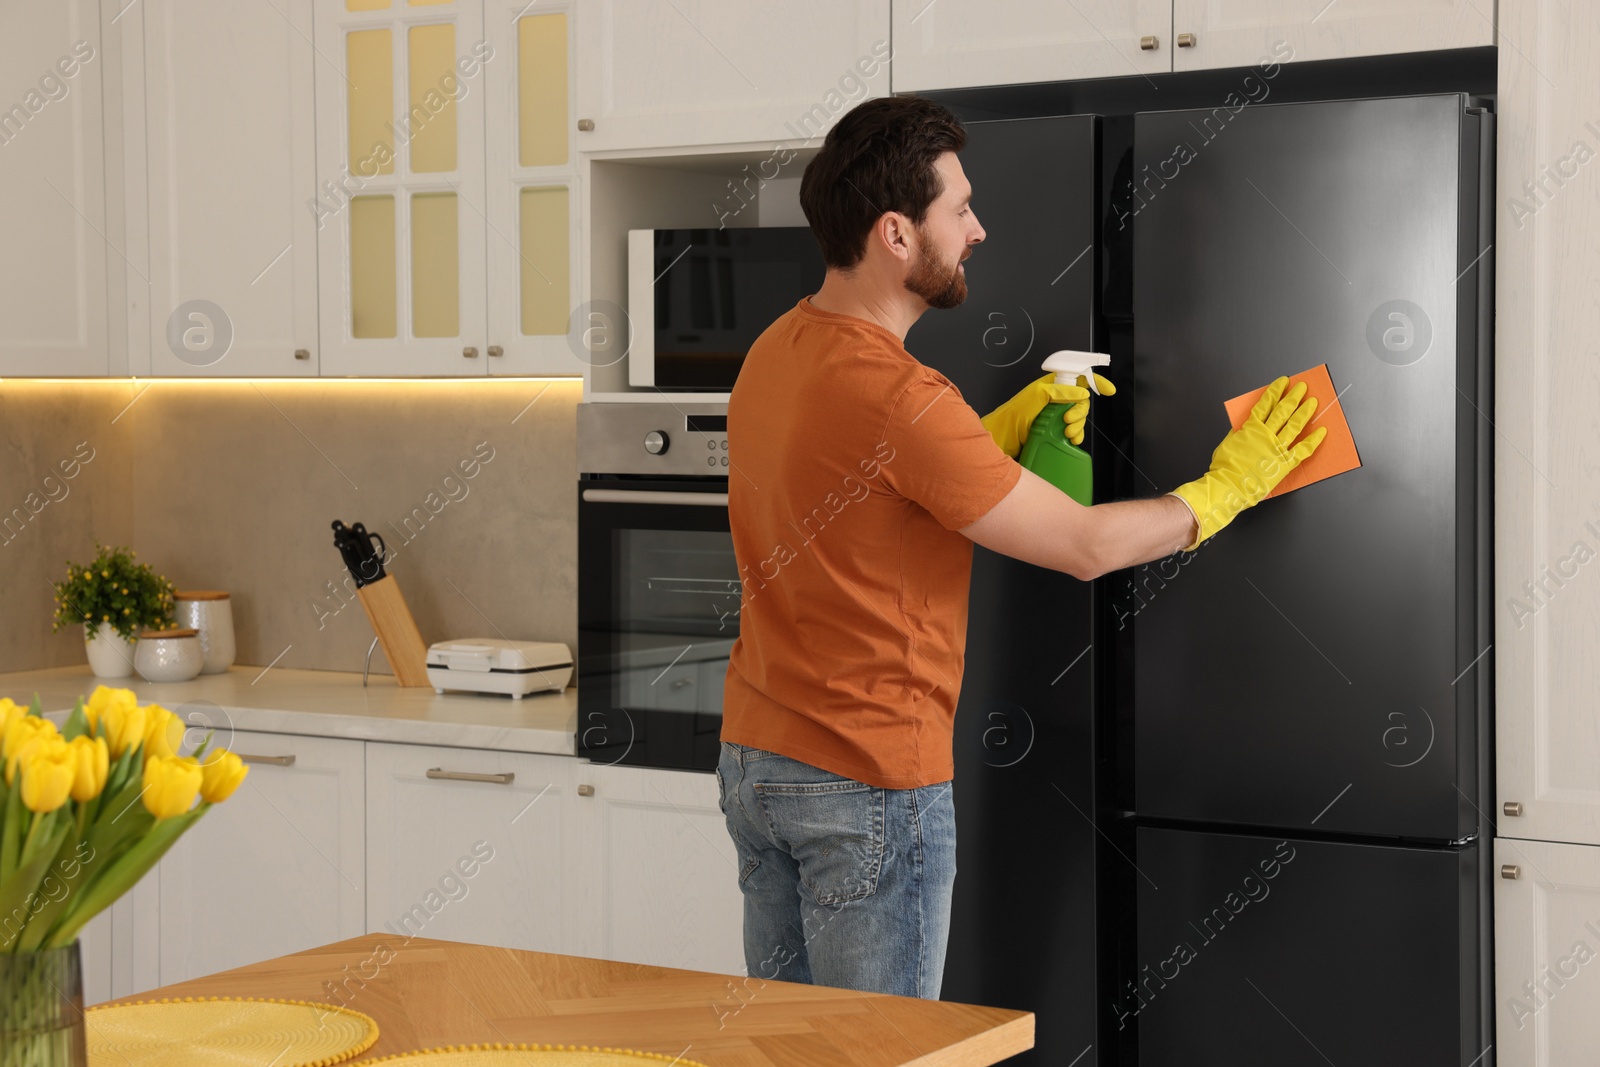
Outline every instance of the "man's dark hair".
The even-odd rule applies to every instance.
[[[827,134],[818,155],[805,167],[799,201],[828,268],[851,270],[863,257],[868,234],[881,215],[893,211],[905,214],[920,228],[930,204],[944,191],[933,163],[943,152],[959,152],[966,144],[966,132],[954,115],[941,104],[912,96],[869,99],[842,116]]]

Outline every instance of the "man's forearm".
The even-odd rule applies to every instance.
[[[1085,507],[1025,468],[1013,490],[986,515],[961,531],[973,541],[996,552],[1088,580],[1119,569],[1162,558],[1193,543],[1196,536],[1196,522],[1188,505],[1175,496],[1118,502]]]

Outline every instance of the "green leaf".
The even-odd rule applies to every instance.
[[[89,733],[89,725],[83,699],[80,695],[73,711],[66,720],[60,731],[64,740],[70,741],[74,738]]]
[[[186,830],[212,806],[202,802],[195,810],[181,815],[156,821],[152,829],[128,851],[118,858],[87,888],[50,936],[46,947],[56,947],[69,943],[89,920],[116,901],[154,866]]]
[[[0,953],[15,952],[18,944],[17,936],[30,924],[28,905],[55,856],[59,842],[59,836],[54,847],[36,849],[32,858],[20,866],[0,884]],[[64,837],[71,823],[65,823],[55,832]]]

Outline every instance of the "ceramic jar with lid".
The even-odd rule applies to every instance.
[[[134,668],[143,678],[151,682],[173,682],[193,679],[201,673],[203,661],[197,630],[189,628],[139,632],[134,654]]]
[[[174,595],[177,626],[196,629],[203,660],[202,674],[214,674],[226,671],[233,662],[236,653],[230,594],[224,591],[206,590],[178,591]]]

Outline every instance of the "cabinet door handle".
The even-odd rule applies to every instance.
[[[1520,817],[1522,814],[1522,806],[1520,802],[1506,802],[1503,806],[1503,811],[1506,816],[1513,817]]]
[[[674,680],[671,684],[671,688],[678,689],[693,683],[693,679],[688,677],[682,677]]]
[[[472,346],[463,347],[462,354],[464,358],[477,358],[478,354],[477,348]]]
[[[490,345],[487,349],[487,353],[489,357],[496,358],[503,356],[503,350],[502,346],[496,345]]]
[[[1177,45],[1181,48],[1185,48],[1194,47],[1196,43],[1196,35],[1192,33],[1182,33],[1177,36]]]
[[[515,772],[491,773],[448,771],[436,767],[426,770],[426,777],[430,779],[489,783],[494,784],[512,784]]]
[[[292,754],[277,756],[258,755],[238,753],[240,760],[247,764],[259,764],[289,767],[295,765],[296,755]]]
[[[593,785],[589,784],[581,784],[576,787],[578,795],[586,797],[593,796],[595,791]]]
[[[1513,880],[1520,878],[1520,866],[1510,864],[1506,864],[1501,867],[1501,878]]]
[[[1142,36],[1139,43],[1141,50],[1156,50],[1159,46],[1159,41],[1158,37],[1151,35]]]
[[[595,125],[592,119],[582,118],[577,121],[577,129],[582,132],[591,132],[595,129]]]
[[[297,360],[309,360],[310,356],[309,349],[294,349],[294,358]]]

